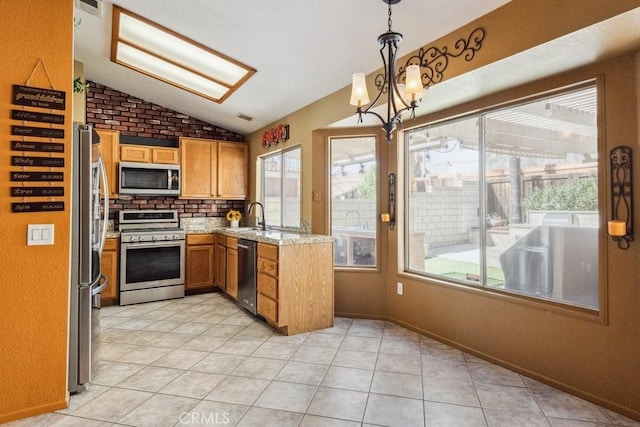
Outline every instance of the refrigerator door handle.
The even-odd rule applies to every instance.
[[[92,290],[92,295],[98,295],[108,286],[109,280],[107,276],[103,274],[101,274],[99,281],[94,284]]]
[[[100,154],[99,160],[100,170],[100,174],[103,186],[103,192],[104,196],[102,225],[101,236],[101,244],[99,250],[99,254],[102,255],[103,250],[106,239],[107,230],[108,226],[109,210],[109,191],[108,184],[104,162],[102,157]]]

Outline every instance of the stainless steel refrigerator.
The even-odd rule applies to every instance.
[[[99,342],[97,335],[99,331],[99,293],[107,286],[108,278],[101,274],[100,261],[106,235],[108,212],[108,190],[104,166],[100,152],[100,140],[94,129],[88,125],[75,125],[73,135],[71,214],[71,249],[69,351],[68,389],[71,394],[83,391],[91,379],[92,367],[96,360],[95,355]]]

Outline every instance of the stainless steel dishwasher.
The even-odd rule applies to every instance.
[[[257,261],[256,250],[257,242],[240,238],[237,245],[238,251],[238,304],[256,316],[257,313],[256,265]]]

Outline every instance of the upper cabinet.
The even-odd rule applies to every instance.
[[[246,199],[248,188],[248,145],[243,143],[218,142],[217,147],[217,161],[218,165],[217,169],[218,197],[224,199]]]
[[[180,142],[181,187],[181,198],[191,199],[204,198],[216,198],[216,152],[217,146],[216,141],[193,138],[181,137]]]
[[[179,164],[179,152],[177,148],[163,147],[157,147],[138,145],[131,145],[127,144],[120,147],[120,160],[126,162],[141,162],[150,163],[173,164]]]
[[[107,180],[109,191],[109,198],[118,198],[117,178],[118,174],[117,170],[119,159],[119,131],[96,129],[96,131],[100,138],[101,154],[105,167]]]
[[[246,198],[248,183],[248,146],[244,143],[237,143],[195,138],[182,137],[180,141],[181,189],[181,198],[190,199],[204,199],[208,198],[237,199],[241,200]]]

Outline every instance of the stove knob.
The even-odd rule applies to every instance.
[[[171,240],[171,236],[169,235],[165,235],[164,238],[164,240]]]
[[[145,236],[139,236],[138,241],[143,241],[145,240]]]
[[[151,239],[152,241],[156,241],[157,239],[157,237],[156,236],[152,236]]]
[[[173,235],[173,240],[178,240],[181,238],[177,235]]]

